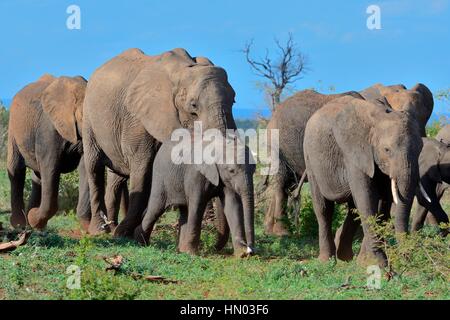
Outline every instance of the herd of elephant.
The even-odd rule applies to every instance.
[[[88,83],[83,77],[54,77],[46,74],[17,93],[10,108],[7,167],[11,188],[11,225],[16,228],[44,229],[50,219],[58,211],[58,188],[61,174],[79,169],[79,197],[76,211],[81,227],[91,236],[111,232],[114,236],[132,238],[142,244],[147,244],[156,221],[170,207],[179,207],[178,251],[192,253],[198,252],[203,214],[210,200],[216,197],[219,238],[218,248],[224,247],[230,233],[235,254],[240,256],[253,254],[255,245],[254,218],[255,205],[253,181],[255,165],[248,162],[241,164],[176,164],[170,159],[174,145],[170,140],[172,132],[180,128],[192,129],[194,121],[201,121],[204,129],[216,128],[226,137],[227,129],[237,129],[232,113],[235,93],[228,81],[226,71],[203,57],[191,57],[185,49],[175,49],[152,57],[137,49],[130,49],[113,58],[94,71]],[[409,218],[414,196],[419,204],[411,229],[420,229],[430,211],[429,220],[435,223],[448,223],[448,218],[439,201],[450,179],[450,126],[442,129],[437,139],[425,138],[425,126],[433,111],[433,95],[425,85],[419,83],[409,90],[404,85],[386,86],[378,84],[360,92],[326,95],[310,90],[300,91],[277,107],[267,129],[279,129],[279,173],[265,180],[271,197],[265,219],[265,231],[270,234],[286,235],[286,203],[289,192],[300,187],[306,179],[309,183],[315,212],[319,227],[320,260],[336,257],[345,260],[353,259],[352,242],[357,229],[362,225],[364,234],[361,250],[374,255],[381,265],[386,265],[387,259],[365,218],[378,214],[388,220],[393,206],[396,231],[403,234],[409,231]],[[347,203],[349,210],[345,221],[333,238],[331,224],[335,203]],[[27,166],[32,170],[32,189],[27,208],[24,203],[24,186]],[[118,216],[120,206],[125,213],[119,224]]]

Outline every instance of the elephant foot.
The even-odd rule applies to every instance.
[[[276,222],[273,226],[272,233],[273,235],[281,237],[290,235],[290,233],[286,227],[284,223],[280,222]]]
[[[254,255],[255,253],[253,248],[244,246],[234,250],[234,256],[237,258],[244,258],[249,257]]]
[[[135,229],[134,234],[134,240],[139,244],[143,246],[147,246],[149,243],[149,235],[146,234],[142,228],[142,226],[139,226]]]
[[[351,247],[347,247],[343,248],[342,247],[338,247],[336,254],[337,258],[340,260],[348,262],[352,260],[354,255],[353,251]]]
[[[198,246],[191,244],[180,244],[178,247],[178,252],[181,253],[186,253],[192,255],[197,255],[199,250],[198,251]]]
[[[104,220],[100,217],[93,216],[90,222],[88,229],[88,233],[93,236],[95,236],[105,234],[110,232],[110,230],[109,225],[106,224]]]
[[[124,220],[115,228],[114,233],[113,232],[114,237],[118,237],[134,239],[134,231],[138,224],[134,223],[127,222]]]
[[[13,213],[10,218],[11,227],[19,229],[24,228],[27,226],[27,220],[25,214],[15,214]]]
[[[38,230],[42,230],[46,228],[48,220],[47,218],[43,218],[40,213],[39,208],[32,208],[28,213],[28,222],[30,226],[34,229]]]
[[[334,259],[335,258],[334,255],[327,253],[320,253],[318,258],[319,260],[319,261],[323,262],[327,262],[331,259]]]
[[[89,232],[90,220],[79,218],[79,222],[81,227],[83,231],[88,232]]]

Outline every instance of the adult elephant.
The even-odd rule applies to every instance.
[[[363,98],[356,92],[347,92],[339,94],[333,94],[325,95],[312,90],[305,90],[297,93],[278,106],[268,124],[267,129],[272,130],[274,129],[279,130],[279,155],[280,161],[278,173],[268,179],[268,188],[270,200],[268,209],[265,216],[265,233],[281,236],[289,234],[286,226],[287,214],[286,209],[288,192],[295,188],[304,172],[305,168],[305,163],[303,151],[303,141],[306,124],[310,117],[318,110],[327,103],[337,98],[348,95],[356,97]]]
[[[220,129],[224,134],[227,128],[236,129],[231,109],[234,102],[235,93],[228,81],[225,70],[213,65],[207,58],[192,58],[185,49],[175,49],[156,56],[148,56],[138,49],[130,49],[115,57],[97,69],[92,76],[87,87],[84,108],[83,144],[85,153],[85,162],[90,191],[92,217],[89,229],[90,234],[102,233],[103,216],[106,211],[104,200],[104,172],[105,166],[125,179],[130,178],[130,196],[128,214],[115,230],[114,235],[132,237],[135,227],[141,222],[143,212],[148,201],[151,186],[152,164],[161,141],[169,140],[173,131],[178,128],[193,126],[194,121],[200,121],[204,129],[213,128]]]
[[[90,219],[89,197],[88,184],[83,174],[84,164],[81,160],[83,153],[81,138],[83,104],[87,82],[83,77],[57,77],[47,74],[36,81],[26,86],[16,94],[11,105],[9,123],[7,168],[11,185],[11,216],[10,220],[13,227],[25,227],[28,223],[32,228],[41,229],[45,228],[48,220],[56,213],[58,206],[57,200],[60,175],[74,170],[79,166],[80,172],[79,197],[77,212],[82,227],[86,228]],[[26,168],[28,167],[33,171],[32,180],[32,189],[28,205],[28,215],[26,214],[23,196]],[[115,177],[111,174],[109,180],[112,187],[117,185]],[[121,189],[119,184],[117,195],[110,195],[110,202],[114,202]]]
[[[381,201],[396,202],[395,228],[398,233],[408,232],[408,221],[411,208],[419,178],[418,158],[422,147],[422,141],[417,124],[404,112],[396,112],[380,102],[370,102],[352,97],[342,97],[329,103],[314,114],[306,125],[304,147],[306,167],[312,195],[313,204],[319,227],[320,260],[326,260],[337,255],[331,227],[334,204],[353,201],[362,218],[363,229],[369,250],[374,254],[381,266],[387,265],[387,258],[369,227],[366,219],[378,213],[378,206]],[[341,241],[342,246],[351,246],[351,241],[345,244]]]
[[[393,109],[399,111],[407,111],[413,118],[417,120],[422,136],[426,138],[426,130],[425,132],[426,125],[431,116],[433,110],[434,104],[433,96],[430,90],[423,84],[419,83],[408,90],[403,84],[386,86],[378,83],[360,92],[361,95],[367,100],[375,100],[385,98]]]

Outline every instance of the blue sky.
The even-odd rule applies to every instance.
[[[359,90],[379,81],[385,84],[403,83],[409,87],[421,81],[435,91],[450,87],[450,0],[349,0],[345,1],[257,0],[201,0],[182,1],[142,0],[129,1],[41,0],[0,0],[0,37],[2,45],[0,52],[0,98],[9,99],[26,84],[35,80],[46,72],[58,75],[84,75],[87,79],[98,66],[128,48],[137,47],[149,54],[157,54],[176,47],[185,47],[193,56],[200,55],[207,56],[216,64],[224,67],[237,94],[235,107],[237,115],[247,115],[264,110],[263,94],[254,85],[259,79],[251,70],[240,51],[248,40],[254,39],[254,52],[256,56],[265,54],[265,48],[273,48],[274,36],[284,40],[290,31],[308,58],[310,69],[303,79],[296,83],[296,89],[315,87],[323,92],[331,85],[338,91]],[[369,30],[366,26],[367,14],[366,9],[371,3],[381,7],[381,30]],[[81,9],[81,30],[66,29],[67,7],[76,3]]]

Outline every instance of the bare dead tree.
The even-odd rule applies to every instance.
[[[269,94],[270,98],[269,104],[272,111],[280,104],[282,95],[287,86],[302,78],[303,74],[307,71],[307,59],[295,42],[291,33],[289,33],[288,39],[284,45],[278,39],[274,39],[277,48],[278,54],[273,60],[270,56],[269,50],[266,49],[265,57],[258,60],[251,57],[251,51],[253,44],[253,40],[247,43],[245,47],[242,51],[245,55],[248,62],[257,75],[265,79],[268,83],[264,83],[264,90]]]

